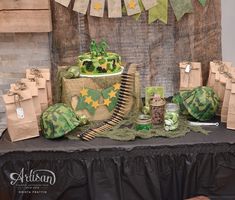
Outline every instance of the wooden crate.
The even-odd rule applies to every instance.
[[[32,0],[1,0],[0,3],[0,33],[19,32],[51,32],[52,30],[50,4],[49,0],[42,0],[38,1]]]

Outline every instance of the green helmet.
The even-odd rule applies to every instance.
[[[72,109],[68,106],[62,103],[59,103],[52,106],[50,106],[46,111],[45,110],[41,116],[41,127],[43,132],[43,136],[48,139],[53,139],[61,137],[68,133],[74,129],[79,125],[79,120],[78,120],[76,115]]]
[[[189,95],[191,91],[184,90],[186,91],[181,91],[174,95],[172,99],[172,102],[178,104],[180,108],[180,113],[183,115],[187,115],[189,114],[187,110],[184,105],[183,100]]]
[[[184,98],[183,102],[185,107],[191,116],[200,121],[205,121],[209,120],[215,115],[219,105],[219,98],[213,90],[212,88],[203,86],[204,87],[198,87],[194,89]]]

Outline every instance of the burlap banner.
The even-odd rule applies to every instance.
[[[89,15],[97,17],[103,17],[105,5],[105,1],[107,1],[108,17],[111,18],[118,18],[122,17],[123,12],[130,16],[134,16],[135,19],[138,19],[140,17],[140,13],[145,10],[148,10],[148,23],[150,24],[157,20],[159,20],[166,24],[167,24],[168,8],[168,0],[124,0],[125,8],[124,10],[122,6],[121,0],[75,0],[73,10],[77,12],[82,14],[86,14],[90,4],[90,10]],[[187,13],[193,12],[193,6],[191,0],[169,0],[175,14],[177,21],[178,21]],[[54,0],[58,3],[66,7],[70,6],[70,0]],[[201,5],[205,7],[208,0],[198,0]]]

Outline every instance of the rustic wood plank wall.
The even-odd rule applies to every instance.
[[[136,21],[130,17],[124,17],[120,19],[111,19],[107,18],[107,11],[104,18],[99,18],[88,16],[83,16],[71,10],[73,1],[68,9],[56,3],[52,0],[53,32],[53,44],[52,51],[54,56],[53,60],[55,69],[57,65],[73,64],[75,62],[77,55],[88,50],[88,46],[91,38],[99,40],[103,38],[107,39],[111,51],[119,52],[125,62],[134,62],[138,64],[141,75],[143,89],[147,85],[164,85],[167,96],[173,95],[178,89],[179,72],[178,65],[179,62],[185,60],[202,62],[204,83],[206,82],[209,68],[209,61],[215,59],[221,59],[221,9],[220,0],[208,0],[208,5],[204,8],[199,4],[198,0],[193,0],[195,11],[193,14],[186,14],[178,23],[170,6],[169,7],[168,24],[166,25],[160,22],[155,22],[149,26],[147,23],[147,17],[146,13],[142,14],[140,20]]]
[[[0,3],[0,33],[7,33],[12,32],[10,33],[21,32],[50,32],[52,29],[51,21],[50,0],[43,0],[37,1],[33,0],[1,0]]]

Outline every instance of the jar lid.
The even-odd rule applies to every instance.
[[[168,111],[174,112],[179,110],[179,105],[174,103],[167,103],[166,106],[165,110],[166,109]]]
[[[151,117],[149,115],[145,115],[141,114],[141,116],[140,114],[136,120],[136,123],[139,124],[147,124],[151,123]]]
[[[150,98],[150,105],[153,106],[162,106],[166,104],[166,103],[165,99],[160,97],[161,96],[155,96],[154,94],[154,96]]]

